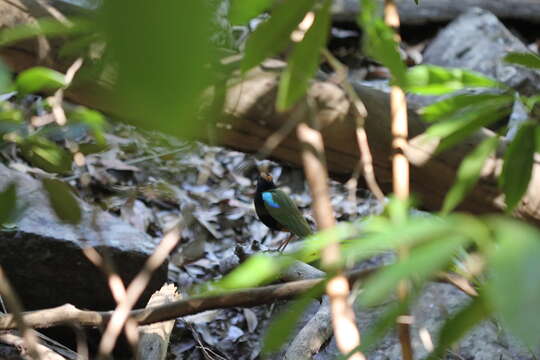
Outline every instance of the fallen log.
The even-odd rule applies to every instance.
[[[278,81],[278,74],[256,70],[260,73],[229,90],[226,113],[230,116],[220,138],[221,144],[248,152],[256,152],[263,142],[289,120],[288,114],[277,113],[273,108]],[[439,210],[447,192],[454,182],[456,171],[461,161],[475,146],[493,133],[486,129],[449,150],[434,156],[436,143],[426,141],[422,134],[426,126],[416,113],[414,104],[409,104],[409,132],[411,140],[405,152],[411,163],[411,183],[413,192],[420,197],[421,205],[430,210]],[[318,121],[323,127],[327,166],[336,178],[345,179],[351,174],[359,159],[355,135],[355,120],[350,110],[351,106],[340,87],[326,82],[315,82],[308,93],[322,110],[317,112]],[[389,97],[385,92],[359,83],[352,83],[366,107],[368,114],[365,125],[373,157],[373,164],[379,185],[387,192],[391,191],[391,145]],[[480,181],[458,209],[478,214],[504,211],[504,202],[497,186],[496,177],[500,171],[504,144],[486,164]],[[540,165],[537,161],[534,167],[532,180],[527,193],[514,214],[535,223],[540,223],[540,188]],[[289,134],[271,155],[275,159],[300,165],[300,143],[294,134]],[[261,103],[269,105],[261,109]]]
[[[218,122],[218,144],[248,152],[257,152],[265,140],[289,121],[305,121],[307,117],[291,120],[291,113],[278,113],[274,107],[279,74],[274,71],[255,69],[240,82],[229,88],[223,116]],[[406,152],[412,165],[411,174],[412,190],[420,196],[422,207],[434,211],[439,210],[446,193],[454,181],[456,171],[461,160],[484,138],[493,135],[486,129],[449,151],[433,156],[433,144],[422,142],[420,136],[426,126],[415,112],[417,106],[413,101],[409,105],[409,133],[412,140]],[[317,106],[316,117],[321,125],[325,143],[328,169],[335,178],[347,179],[357,164],[359,157],[355,136],[355,120],[349,101],[340,87],[330,82],[318,81],[313,82],[308,95]],[[368,114],[365,125],[372,152],[376,177],[383,189],[391,192],[391,155],[390,112],[388,96],[385,92],[355,81],[354,87],[367,108]],[[478,214],[504,211],[504,203],[497,187],[496,176],[500,169],[503,145],[497,155],[488,161],[478,184],[458,209]],[[123,117],[114,103],[107,101],[110,88],[97,80],[78,84],[65,94],[73,101]],[[519,207],[515,210],[515,215],[534,223],[540,223],[540,166],[537,162],[534,166],[532,179],[528,191]],[[19,48],[16,44],[0,49],[0,56],[16,71],[41,63],[36,43],[33,50]],[[292,132],[270,154],[274,159],[300,165],[300,143]],[[0,28],[13,25],[12,18],[4,13],[12,14],[18,9],[11,7],[8,13],[2,10],[11,3],[0,2]],[[62,71],[67,64],[53,61],[52,66]],[[53,47],[50,59],[56,59]]]

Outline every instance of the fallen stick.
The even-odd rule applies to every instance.
[[[132,310],[129,315],[140,325],[144,325],[174,319],[179,317],[193,314],[207,310],[237,307],[248,307],[265,304],[272,303],[278,300],[287,300],[302,294],[325,279],[319,278],[307,280],[295,281],[282,284],[233,291],[222,294],[205,297],[197,297],[175,301],[169,304],[143,309]],[[109,321],[113,312],[109,311],[102,312],[85,310],[81,310],[70,304],[66,304],[58,307],[22,313],[26,326],[34,328],[45,328],[72,323],[84,326],[103,326]],[[466,282],[466,286],[445,274],[439,274],[435,280],[439,282],[448,283],[453,285],[468,295],[473,296],[477,295],[473,288]],[[345,274],[351,283],[366,278],[382,268],[373,268],[373,269],[354,271]],[[16,329],[16,323],[12,314],[0,315],[0,330]]]

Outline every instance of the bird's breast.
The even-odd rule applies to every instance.
[[[275,230],[282,231],[289,231],[285,227],[272,217],[268,211],[265,206],[265,199],[263,198],[267,193],[266,197],[271,194],[267,192],[255,195],[255,207],[256,213],[259,219],[268,227]],[[269,206],[273,206],[272,204],[267,202]],[[279,206],[280,205],[274,202],[274,204]]]

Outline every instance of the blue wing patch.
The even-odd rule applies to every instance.
[[[276,202],[274,201],[272,193],[268,192],[263,192],[262,195],[262,197],[265,203],[274,208],[280,208],[280,205]]]

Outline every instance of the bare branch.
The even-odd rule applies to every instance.
[[[180,239],[179,231],[178,227],[167,233],[155,250],[153,254],[149,257],[143,268],[130,284],[127,289],[125,299],[119,303],[113,313],[101,340],[99,347],[99,356],[103,358],[111,353],[118,337],[127,320],[134,305],[143,292],[151,278],[153,272],[165,261],[167,257],[174,248]]]
[[[392,147],[392,162],[393,190],[396,197],[402,201],[406,201],[409,197],[410,191],[410,186],[409,163],[404,151],[408,142],[408,131],[407,104],[404,91],[398,86],[393,85],[391,89],[390,97],[391,115]],[[402,321],[398,320],[412,317],[406,313],[398,317],[397,326],[398,337],[402,348],[402,355],[404,360],[413,360],[413,352],[410,331],[410,321]],[[399,33],[400,20],[397,7],[394,0],[385,0],[384,5],[384,19],[386,24],[395,30],[395,39],[398,44],[401,41]],[[403,280],[398,286],[397,292],[400,301],[405,301],[409,292],[409,283]],[[408,252],[408,247],[403,247],[398,250],[400,259],[406,258]]]
[[[197,297],[176,301],[169,304],[151,308],[132,310],[129,315],[141,325],[164,321],[209,310],[236,307],[249,307],[290,299],[303,293],[315,286],[326,278],[317,278],[306,280],[294,281],[281,284],[233,291],[223,294],[205,297]],[[111,311],[102,312],[85,310],[81,310],[70,304],[66,304],[58,307],[22,313],[27,327],[38,328],[44,328],[72,323],[87,326],[101,327],[107,324],[112,315]],[[458,275],[452,275],[450,280],[448,274],[441,274],[434,280],[453,285],[470,296],[476,296],[476,290],[463,278],[456,282]],[[345,274],[350,283],[363,279],[384,268],[375,268],[366,270],[352,271]],[[17,328],[14,314],[0,315],[0,330],[8,330]]]
[[[303,144],[302,158],[306,175],[312,195],[312,210],[319,229],[327,229],[335,226],[335,222],[328,189],[328,175],[324,160],[324,149],[321,133],[304,123],[300,123],[297,127],[297,136]],[[348,299],[350,292],[349,284],[346,278],[341,272],[328,281],[326,291],[330,299],[330,304],[333,328],[339,350],[345,355],[360,345],[360,333],[356,325],[354,313]],[[338,242],[333,242],[324,249],[321,256],[323,267],[327,269],[335,269],[340,260],[340,250]],[[357,352],[349,358],[359,360],[365,360],[364,354]]]
[[[355,113],[356,138],[361,158],[357,169],[361,168],[363,172],[366,183],[371,191],[379,201],[384,202],[384,194],[378,184],[375,175],[372,156],[368,141],[367,134],[364,127],[365,119],[367,115],[367,111],[363,103],[351,84],[349,80],[348,68],[344,65],[325,48],[323,54],[334,69],[341,85],[354,107]],[[355,169],[351,178],[348,182],[352,190],[356,191],[358,181],[357,180],[359,174]]]
[[[51,360],[65,360],[65,358],[45,346],[40,344],[36,344],[36,350],[38,355],[32,355],[32,359]],[[18,348],[23,348],[27,346],[25,340],[19,336],[13,334],[8,333],[4,334],[0,334],[0,342],[14,346]],[[31,328],[28,332],[32,332]]]

